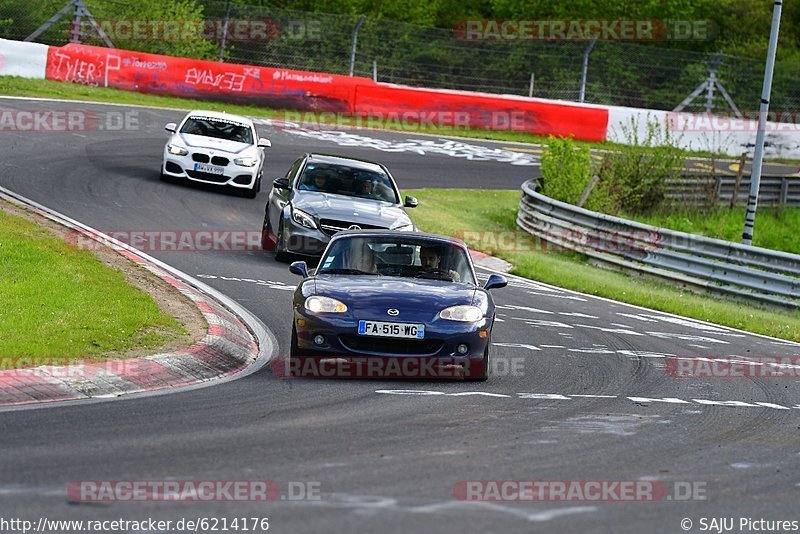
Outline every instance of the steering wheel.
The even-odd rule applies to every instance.
[[[415,277],[422,278],[426,278],[430,276],[436,276],[445,277],[451,280],[453,279],[449,272],[446,270],[436,268],[434,269],[429,269],[418,272]]]

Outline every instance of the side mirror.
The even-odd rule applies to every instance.
[[[275,178],[273,181],[273,187],[279,189],[288,189],[289,187],[289,182],[288,178],[282,177],[278,177],[280,178]]]
[[[176,123],[167,123],[165,126],[165,130],[169,132],[174,133],[176,132],[177,127]]]
[[[258,141],[257,146],[261,148],[271,148],[271,141],[265,138],[259,138]]]
[[[492,274],[488,279],[485,285],[484,284],[484,289],[488,290],[493,289],[506,287],[508,283],[506,277],[496,274]]]
[[[405,199],[404,205],[405,207],[414,208],[418,206],[418,200],[414,197],[410,196],[406,196]]]
[[[289,267],[289,271],[294,274],[302,276],[304,278],[308,278],[309,274],[306,262],[304,261],[297,261],[292,263]]]

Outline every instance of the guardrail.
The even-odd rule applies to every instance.
[[[654,276],[671,282],[712,292],[795,310],[800,306],[800,255],[760,248],[656,227],[600,213],[594,212],[555,200],[536,192],[533,179],[522,184],[522,192],[517,221],[518,226],[527,232],[559,247],[582,253],[605,265],[637,274]]]
[[[706,175],[684,174],[678,178],[669,181],[666,196],[670,199],[698,203],[711,201],[730,202],[736,190],[736,177],[727,175]],[[759,193],[759,203],[767,205],[800,206],[800,176],[794,175],[762,175]],[[750,183],[750,176],[742,176],[736,196],[735,203],[745,204],[749,195]]]

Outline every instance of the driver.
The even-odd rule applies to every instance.
[[[444,273],[445,272],[440,266],[441,262],[441,258],[437,247],[431,246],[426,247],[421,247],[420,252],[420,258],[423,271],[432,272],[439,271]],[[445,273],[456,282],[460,282],[460,277],[457,271],[450,269]]]
[[[306,181],[298,187],[303,190],[326,192],[328,185],[328,178],[330,177],[330,173],[327,171],[321,170],[314,173],[313,178],[313,182]]]
[[[373,181],[365,180],[367,181],[362,182],[360,186],[360,191],[359,193],[361,196],[372,197],[373,193]]]

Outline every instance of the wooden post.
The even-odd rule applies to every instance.
[[[739,167],[737,172],[733,191],[730,202],[730,209],[734,208],[738,198],[742,176],[743,176],[743,172],[746,161],[746,153],[742,153],[739,163]]]
[[[592,178],[587,184],[576,206],[581,208],[586,201],[599,180],[599,175],[595,174]]]

